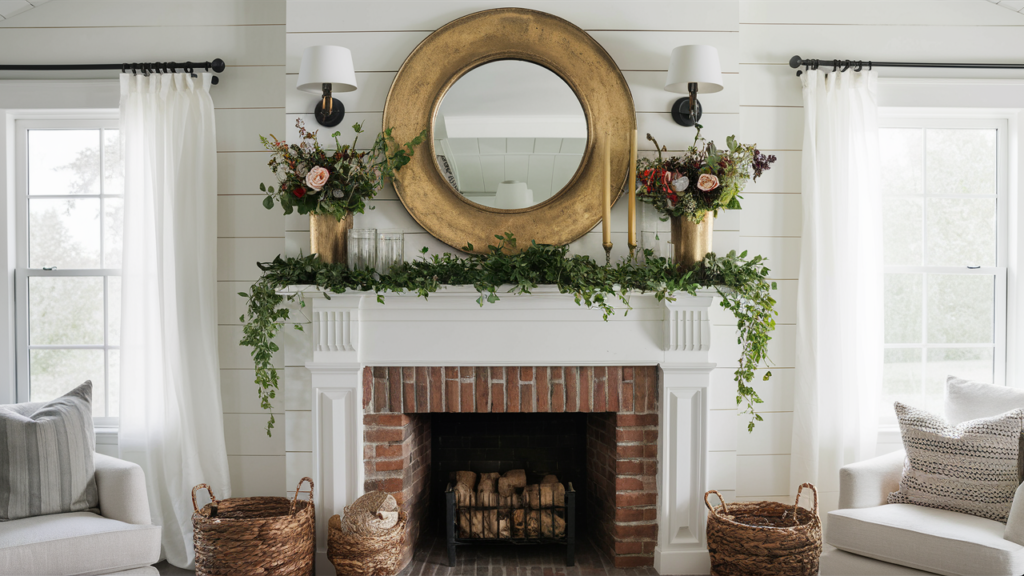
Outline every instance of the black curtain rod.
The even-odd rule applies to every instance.
[[[869,70],[875,67],[941,68],[976,69],[1015,69],[1024,70],[1024,64],[961,63],[924,63],[902,62],[886,62],[840,59],[827,60],[823,59],[806,59],[794,55],[789,62],[790,67],[796,69],[804,65],[809,70],[816,70],[821,66],[832,66],[833,71],[838,70],[844,71],[852,67],[859,72],[865,65]]]
[[[221,59],[217,58],[212,61],[200,62],[156,62],[109,64],[71,64],[49,65],[16,65],[0,64],[0,71],[74,71],[97,70],[119,70],[123,73],[131,72],[136,73],[140,72],[147,73],[164,71],[173,72],[180,68],[183,72],[192,73],[197,69],[203,69],[219,73],[224,71],[226,67],[225,62]],[[219,79],[214,76],[212,83],[217,84]]]

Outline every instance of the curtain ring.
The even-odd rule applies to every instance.
[[[833,73],[837,71],[839,67],[839,60],[833,60],[833,69],[832,71]]]
[[[848,70],[852,64],[850,60],[846,60],[844,63],[844,67],[842,68],[841,72],[844,72]]]
[[[870,72],[873,69],[872,62],[870,61],[868,62],[869,70]]]

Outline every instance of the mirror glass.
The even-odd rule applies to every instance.
[[[456,190],[475,203],[494,208],[507,209],[525,208],[541,203],[560,192],[574,176],[581,162],[587,141],[587,122],[582,106],[572,89],[554,72],[534,63],[514,60],[501,60],[482,65],[465,74],[454,83],[443,98],[434,122],[433,133],[438,168]]]

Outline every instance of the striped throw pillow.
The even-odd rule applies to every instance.
[[[91,409],[92,382],[87,381],[67,394],[50,402],[0,405],[0,521],[50,514],[98,509],[98,494],[95,482],[93,457],[95,446]]]
[[[937,415],[896,402],[895,407],[907,456],[899,489],[888,496],[888,503],[904,503],[948,510],[1006,522],[1018,484],[1018,465],[1019,441],[1024,425],[1024,410],[1016,409],[997,416],[972,420],[953,426]]]

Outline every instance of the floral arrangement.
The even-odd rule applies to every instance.
[[[356,147],[359,135],[364,132],[360,123],[353,125],[356,137],[351,146],[338,143],[339,131],[331,134],[335,141],[335,151],[325,150],[317,140],[317,131],[307,131],[301,118],[295,124],[299,131],[300,143],[291,145],[272,136],[259,138],[265,147],[274,153],[268,164],[278,179],[277,188],[260,183],[260,190],[268,194],[262,204],[270,210],[279,202],[286,215],[296,210],[300,214],[331,214],[340,220],[352,212],[364,213],[367,200],[373,198],[387,180],[393,179],[396,172],[411,160],[413,148],[426,138],[426,130],[408,143],[401,145],[392,137],[391,127],[378,135],[369,150],[359,151]]]
[[[699,124],[694,143],[682,157],[663,158],[662,153],[666,148],[658,146],[657,142],[649,133],[646,138],[654,143],[658,153],[657,159],[645,158],[639,159],[637,165],[637,198],[651,204],[666,218],[684,216],[693,223],[700,223],[708,212],[713,212],[717,218],[718,209],[740,209],[740,194],[749,179],[756,181],[776,160],[775,155],[764,155],[753,145],[739,144],[733,136],[727,137],[727,150],[719,150],[714,143],[702,139]]]

